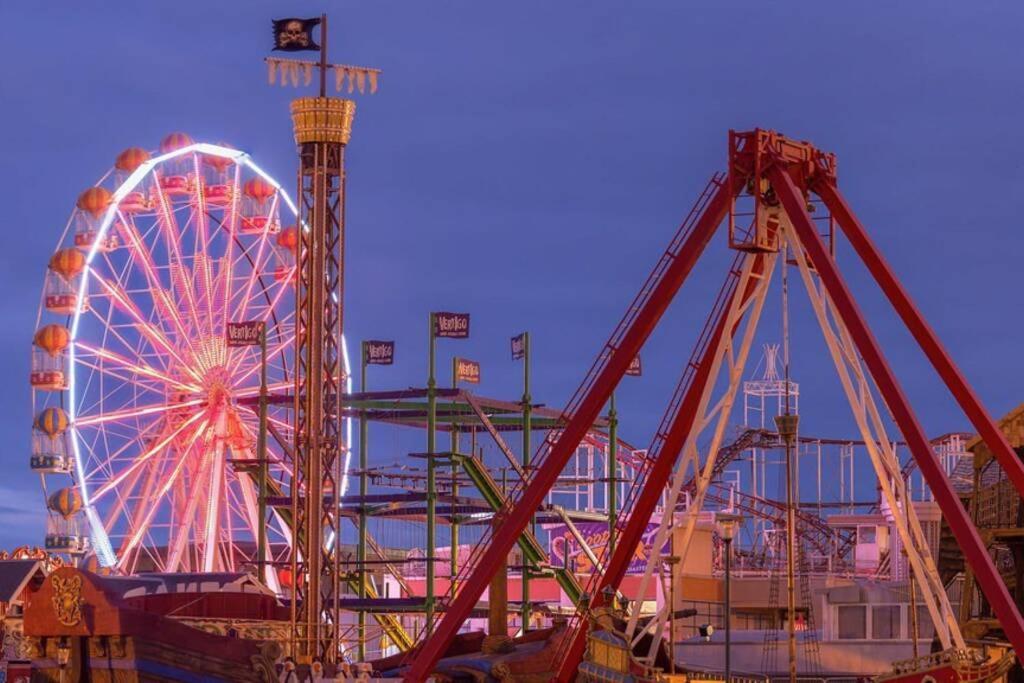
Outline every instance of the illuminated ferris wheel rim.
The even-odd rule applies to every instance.
[[[190,154],[201,154],[228,159],[249,169],[271,185],[278,192],[293,215],[299,218],[298,209],[288,192],[271,176],[256,164],[248,153],[224,146],[201,142],[191,144],[146,160],[135,169],[116,189],[97,230],[96,237],[87,250],[71,322],[68,352],[69,367],[67,412],[75,467],[75,478],[81,496],[82,506],[88,520],[94,547],[101,565],[114,567],[118,561],[103,523],[92,504],[75,421],[77,408],[75,351],[80,319],[85,310],[86,293],[92,263],[119,211],[119,203],[140,184],[152,171],[165,162]],[[352,424],[350,419],[345,419],[345,458],[340,489],[341,498],[347,493],[351,454]],[[342,334],[341,347],[346,392],[352,392],[352,383],[347,342]],[[301,226],[305,232],[310,229],[303,220]]]

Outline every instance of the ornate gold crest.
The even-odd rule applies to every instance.
[[[81,598],[82,576],[72,576],[65,579],[54,573],[50,578],[54,593],[52,601],[57,620],[65,626],[75,626],[81,621]]]

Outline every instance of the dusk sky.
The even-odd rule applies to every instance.
[[[41,3],[4,0],[0,12],[9,40],[0,88],[4,135],[0,174],[8,219],[0,237],[0,314],[5,329],[0,339],[0,429],[7,445],[0,491],[0,547],[42,543],[43,502],[38,480],[28,469],[30,425],[29,355],[44,271],[79,192],[96,181],[126,146],[154,147],[172,130],[242,148],[291,191],[297,162],[287,106],[297,90],[266,84],[271,18],[330,14],[330,60],[382,68],[379,93],[360,97],[348,157],[346,329],[350,339],[396,339],[397,364],[372,373],[375,388],[425,385],[427,313],[433,309],[471,312],[472,339],[440,345],[442,364],[454,353],[482,361],[484,394],[518,400],[520,366],[509,360],[508,337],[527,328],[533,334],[535,400],[557,408],[569,397],[710,175],[725,168],[728,129],[773,128],[837,153],[842,190],[992,413],[999,417],[1024,399],[1024,365],[1018,356],[1024,324],[1020,299],[1024,160],[1024,62],[1019,41],[1024,9],[1019,3],[813,3],[521,1],[517,2],[307,2]],[[625,439],[646,446],[720,284],[727,251],[722,233],[643,353],[645,377],[627,380],[619,392]],[[971,429],[881,296],[841,242],[840,261],[929,434]],[[803,384],[803,432],[835,437],[856,436],[805,296],[794,297],[793,376]],[[759,344],[779,341],[777,306],[767,312]]]

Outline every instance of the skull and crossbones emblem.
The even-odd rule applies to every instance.
[[[292,20],[287,22],[279,34],[278,39],[278,48],[300,47],[304,48],[309,46],[310,39],[302,21],[296,20]]]

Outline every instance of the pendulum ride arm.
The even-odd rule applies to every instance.
[[[625,575],[636,548],[659,501],[678,457],[694,428],[708,386],[712,384],[733,306],[727,306],[712,324],[712,335],[700,358],[691,382],[674,415],[667,421],[669,425],[650,469],[631,509],[612,556],[609,560],[594,596],[600,596],[604,586],[617,587]],[[555,680],[564,683],[573,680],[586,645],[586,619],[578,619],[576,628],[566,638],[566,645],[562,648],[559,668]],[[753,294],[758,282],[756,278],[748,278],[743,292],[735,294],[741,307]],[[763,268],[763,258],[758,258],[753,271],[760,276]],[[728,331],[729,336],[735,333],[737,320]]]
[[[1006,437],[985,409],[959,369],[906,291],[899,282],[888,264],[835,185],[826,179],[813,184],[812,188],[821,198],[858,254],[975,428],[1001,465],[1020,496],[1024,496],[1024,463],[1018,458]]]
[[[416,653],[405,676],[406,680],[416,683],[425,680],[449,646],[496,571],[554,484],[568,460],[597,418],[611,393],[671,302],[727,213],[735,189],[717,180],[708,201],[694,223],[686,223],[681,231],[679,244],[664,254],[634,304],[600,356],[594,372],[587,376],[579,402],[568,412],[565,427],[543,459],[537,461],[538,467],[519,497],[496,516],[497,528],[465,583],[448,608],[434,632]]]
[[[986,548],[950,483],[907,399],[830,254],[807,211],[805,198],[783,166],[776,164],[768,168],[767,175],[814,267],[817,271],[842,323],[846,326],[921,471],[989,602],[992,606],[1009,640],[1018,652],[1024,652],[1024,622]]]

